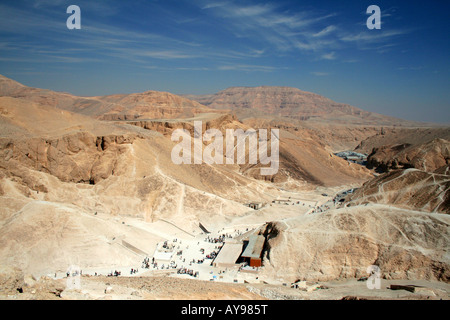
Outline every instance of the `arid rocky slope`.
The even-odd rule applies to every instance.
[[[260,230],[268,240],[264,274],[282,274],[290,280],[326,281],[331,279],[358,278],[366,275],[368,266],[375,265],[381,268],[383,279],[419,279],[449,281],[450,272],[448,251],[450,238],[450,176],[440,171],[433,173],[411,168],[383,174],[367,182],[353,193],[348,195],[342,207],[270,223]]]
[[[189,232],[197,229],[199,221],[210,224],[246,214],[249,209],[243,203],[252,199],[266,199],[265,193],[271,186],[240,175],[237,168],[226,168],[222,166],[178,166],[172,163],[170,153],[174,144],[170,139],[155,131],[143,129],[137,126],[104,122],[52,107],[8,97],[1,97],[2,114],[1,121],[8,124],[1,130],[0,173],[0,260],[2,264],[20,267],[24,271],[44,274],[52,270],[63,270],[77,259],[83,262],[84,267],[94,264],[108,266],[127,265],[135,255],[123,246],[122,241],[129,241],[151,252],[161,237],[138,226],[125,224],[126,217],[132,217],[143,222],[156,222],[161,219],[181,226]],[[48,121],[39,120],[41,116]]]
[[[450,141],[437,138],[424,143],[411,145],[407,143],[396,145],[388,145],[373,149],[367,160],[367,167],[371,169],[373,168],[383,172],[393,169],[406,168],[415,168],[430,172],[434,171],[449,164],[450,162]]]
[[[377,203],[389,205],[394,205],[405,209],[416,210],[433,213],[443,213],[450,214],[450,175],[446,174],[432,173],[415,169],[407,169],[403,170],[398,170],[383,174],[367,182],[353,194],[349,196],[347,201],[348,205],[364,205],[370,203]]]
[[[80,97],[72,95],[68,93],[59,92],[43,89],[27,87],[15,81],[0,75],[0,96],[6,96],[23,99],[42,105],[55,107],[88,116],[105,120],[122,120],[174,118],[179,118],[192,117],[199,113],[212,112],[221,112],[212,110],[194,101],[166,92],[149,91],[141,93],[110,95],[111,96],[88,97]]]
[[[30,141],[17,143],[15,158],[22,154],[21,159],[30,164],[34,161],[35,169],[51,171],[59,171],[56,176],[64,181],[87,182],[95,182],[105,178],[113,172],[119,172],[119,161],[112,160],[126,149],[123,145],[130,144],[136,135],[124,133],[128,131],[122,128],[118,136],[116,127],[133,125],[162,133],[167,137],[177,128],[187,129],[193,134],[193,119],[203,121],[205,130],[211,128],[222,130],[224,134],[227,128],[249,130],[249,126],[240,122],[235,116],[210,113],[211,110],[197,103],[171,94],[151,92],[139,94],[121,95],[91,98],[81,98],[61,93],[26,87],[3,76],[0,80],[1,97],[2,119],[8,129],[14,131],[17,139],[17,130],[28,131],[28,138],[39,133],[54,139],[48,141],[32,140],[33,147],[29,146]],[[341,159],[332,155],[332,149],[318,139],[317,134],[308,132],[309,136],[293,133],[281,127],[280,152],[280,170],[275,176],[261,177],[259,166],[240,166],[240,172],[248,176],[283,183],[298,180],[300,184],[309,183],[326,186],[341,183],[362,182],[370,176],[368,171],[356,165],[350,165]],[[66,167],[74,161],[66,159],[63,155],[68,154],[64,149],[67,143],[59,144],[51,130],[61,127],[61,123],[73,123],[66,118],[70,116],[78,119],[76,124],[71,126],[70,139],[67,135],[62,139],[71,143],[72,147],[83,152],[71,152],[70,157],[80,160],[70,170]],[[89,135],[83,132],[83,118],[87,127],[98,131],[103,128],[102,135]],[[105,120],[117,120],[115,125],[80,117],[79,113]],[[255,129],[263,128],[267,129],[276,128],[269,123],[259,123]],[[160,120],[164,112],[169,118],[178,116],[182,119]],[[103,103],[93,105],[82,99],[93,99]],[[41,100],[42,97],[52,97],[53,103],[47,104],[48,99]],[[12,148],[13,144],[5,140],[5,147]],[[111,109],[112,104],[122,106],[117,109]],[[203,112],[195,118],[190,118],[197,112]],[[59,162],[65,162],[66,166],[54,165]],[[48,163],[50,157],[50,164],[39,161],[45,158]],[[49,110],[53,110],[57,116],[53,117]],[[156,116],[159,120],[145,120]],[[60,107],[71,112],[58,111]],[[76,140],[82,140],[82,146],[78,145]],[[41,126],[36,127],[36,121],[40,121]],[[122,145],[117,151],[115,145]],[[64,134],[70,130],[66,127]],[[46,152],[51,152],[47,158]]]
[[[243,204],[252,201],[269,202],[281,194],[281,190],[310,191],[318,187],[337,187],[366,182],[373,174],[367,169],[334,156],[333,151],[354,146],[373,134],[381,133],[379,127],[364,125],[347,128],[343,126],[327,127],[326,123],[309,122],[304,126],[296,126],[301,120],[247,118],[242,120],[232,114],[217,112],[194,102],[168,94],[149,92],[138,94],[88,98],[27,87],[1,76],[0,81],[0,242],[0,261],[5,265],[18,266],[25,271],[45,274],[82,260],[85,266],[102,266],[129,265],[134,255],[123,244],[128,242],[151,251],[157,242],[170,236],[162,232],[161,223],[174,229],[173,233],[198,231],[198,223],[223,226],[237,219],[251,221],[255,213]],[[367,191],[374,199],[364,199],[366,192],[354,206],[324,213],[302,216],[275,223],[273,229],[280,234],[270,241],[270,260],[264,273],[283,273],[287,278],[324,279],[347,278],[362,274],[368,264],[379,262],[392,278],[419,277],[448,281],[448,225],[447,216],[429,212],[446,212],[448,205],[448,170],[440,168],[433,174],[404,175],[406,184],[396,190],[396,184],[404,178],[393,179],[396,183],[366,184]],[[204,128],[216,128],[224,132],[228,128],[280,129],[280,168],[276,176],[260,176],[260,165],[175,165],[171,159],[171,151],[175,144],[171,139],[172,130],[184,128],[193,136],[193,120],[202,120]],[[372,117],[345,107],[337,107],[335,116],[348,120],[355,116],[368,119]],[[395,192],[387,192],[384,199],[377,195],[377,186],[392,187]],[[417,186],[425,190],[415,202],[408,198]],[[317,104],[327,105],[328,101],[317,98]],[[316,114],[327,117],[326,107]],[[287,105],[294,113],[296,107]]]
[[[449,281],[450,273],[448,252],[450,237],[449,229],[450,219],[448,215],[432,214],[377,204],[370,204],[366,206],[355,206],[312,214],[269,224],[266,229],[268,236],[270,250],[265,260],[264,275],[282,275],[284,279],[292,281],[302,280],[313,281],[325,281],[333,279],[356,278],[367,276],[367,268],[371,265],[377,265],[381,270],[381,277],[388,279],[419,279]]]
[[[175,165],[171,160],[171,151],[175,143],[169,139],[173,129],[183,127],[192,130],[192,119],[165,121],[104,121],[55,107],[34,99],[2,96],[0,100],[0,204],[0,260],[3,265],[16,266],[27,272],[43,274],[56,270],[65,270],[68,265],[82,261],[84,267],[95,265],[109,267],[129,264],[134,254],[124,247],[122,241],[129,242],[151,252],[161,237],[156,230],[151,231],[127,221],[127,217],[150,223],[174,223],[188,232],[197,231],[199,221],[206,225],[224,224],[234,218],[253,214],[243,203],[251,201],[268,201],[277,195],[277,185],[252,178],[252,169],[233,165]],[[312,188],[311,182],[330,184],[364,181],[368,173],[357,166],[350,166],[340,158],[333,157],[318,144],[302,141],[304,152],[317,152],[323,156],[323,166],[334,165],[342,169],[338,176],[331,176],[332,169],[320,169],[320,161],[304,162],[305,167],[281,167],[278,184],[284,187]],[[197,119],[204,120],[204,126],[224,130],[228,128],[249,128],[232,116],[208,115]],[[292,145],[282,145],[282,158],[292,152]],[[297,138],[286,136],[293,144]],[[294,157],[288,162],[292,165],[297,161]],[[313,175],[315,180],[307,180]]]
[[[373,125],[383,125],[401,124],[410,125],[412,122],[402,120],[362,110],[346,104],[338,103],[317,94],[290,87],[274,87],[263,86],[259,87],[234,87],[226,89],[215,94],[198,96],[190,95],[186,95],[186,97],[199,102],[214,109],[230,109],[234,111],[242,118],[255,117],[285,117],[298,120],[340,123],[345,123]]]
[[[355,147],[355,151],[366,153],[371,153],[374,148],[378,148],[384,146],[406,145],[411,146],[415,146],[427,143],[435,139],[439,139],[450,140],[450,127],[436,127],[421,128],[419,127],[404,128],[394,127],[378,127],[378,132],[369,136],[361,141],[358,146]]]

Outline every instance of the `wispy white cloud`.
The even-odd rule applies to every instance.
[[[408,34],[408,30],[391,29],[378,32],[369,32],[365,26],[365,19],[363,19],[364,25],[358,25],[357,32],[345,28],[341,25],[337,25],[334,18],[339,16],[338,12],[322,12],[307,10],[292,11],[284,10],[281,5],[276,5],[272,3],[251,4],[236,1],[220,2],[220,8],[215,6],[202,6],[206,11],[222,21],[222,26],[238,38],[247,38],[250,45],[258,45],[269,48],[264,54],[283,54],[298,51],[315,54],[325,60],[333,60],[337,59],[336,51],[352,47],[358,50],[364,50],[364,47],[370,44],[387,44],[396,37]],[[379,48],[379,53],[387,52],[389,47]],[[388,17],[395,9],[390,9],[386,13]]]
[[[3,56],[3,61],[32,62],[56,62],[77,63],[102,61],[102,56],[113,57],[141,63],[147,63],[149,59],[193,59],[199,56],[192,48],[201,46],[195,43],[144,31],[136,31],[111,25],[105,25],[96,21],[88,21],[82,24],[82,29],[76,32],[66,29],[64,12],[58,16],[60,20],[55,19],[53,15],[48,13],[53,11],[51,2],[43,0],[35,2],[33,7],[39,10],[30,13],[30,9],[13,7],[5,4],[0,4],[0,33],[22,37],[27,40],[13,42],[0,39],[0,52]],[[102,1],[94,5],[86,3],[82,7],[94,8],[101,11],[103,6],[107,7],[107,2]]]
[[[233,6],[231,9],[233,14],[240,17],[244,16],[248,18],[251,17],[255,17],[257,18],[262,16],[263,15],[270,14],[273,10],[271,6],[267,4],[257,4],[259,5],[241,6]]]
[[[409,32],[406,30],[390,30],[388,31],[372,32],[366,31],[355,34],[350,34],[342,35],[340,39],[341,40],[347,42],[379,42],[397,36],[403,35]]]
[[[209,8],[208,12],[220,18],[225,20],[224,27],[238,38],[247,38],[254,43],[262,43],[267,46],[283,52],[294,50],[305,50],[309,51],[314,50],[323,45],[324,41],[317,45],[313,38],[323,30],[322,37],[336,29],[333,25],[326,30],[318,29],[318,24],[331,18],[337,15],[334,13],[322,15],[313,12],[306,11],[293,13],[288,11],[284,11],[274,4],[260,4],[250,5],[234,2],[228,2],[216,10],[213,8]]]
[[[235,71],[235,70],[239,71],[256,72],[254,71],[261,72],[269,72],[277,70],[278,68],[272,66],[254,65],[237,64],[235,65],[226,65],[220,66],[216,69],[223,71],[228,71],[232,70]]]
[[[68,2],[64,0],[33,0],[31,4],[33,8],[37,9],[45,7],[51,7],[64,5],[64,4]]]
[[[312,72],[310,73],[316,76],[326,76],[330,75],[330,73],[324,72]]]
[[[125,49],[124,52],[133,54],[133,55],[137,56],[154,58],[159,59],[188,59],[197,58],[198,56],[196,55],[184,53],[183,51],[167,50],[149,50],[137,49],[133,51],[134,50]]]
[[[226,2],[212,2],[214,3],[209,3],[204,5],[203,7],[202,5],[202,9],[209,9],[218,7],[222,7],[222,6],[226,5]]]
[[[313,34],[313,37],[322,37],[329,34],[337,29],[337,27],[333,25],[331,25],[321,30],[320,32]]]
[[[424,66],[405,66],[397,68],[397,70],[404,71],[404,70],[409,71],[418,71],[424,69]]]
[[[335,60],[336,58],[335,52],[330,52],[332,53],[323,54],[321,57],[322,59],[327,60]]]
[[[170,60],[174,61],[201,60],[208,61],[210,65],[221,65],[223,70],[234,68],[242,70],[274,70],[264,66],[264,62],[256,62],[252,60],[269,57],[281,57],[299,53],[314,54],[313,60],[336,60],[342,56],[338,50],[354,46],[359,50],[376,47],[379,53],[390,51],[389,41],[406,33],[406,30],[388,30],[380,32],[361,31],[356,33],[346,31],[333,20],[340,14],[321,11],[301,10],[296,11],[283,9],[282,4],[270,3],[253,3],[234,1],[218,1],[210,3],[200,0],[193,0],[200,11],[210,16],[206,20],[215,22],[214,31],[225,32],[246,41],[240,41],[239,45],[228,45],[234,41],[222,43],[205,35],[199,40],[198,34],[193,31],[165,33],[110,24],[104,21],[83,20],[82,29],[77,32],[69,32],[65,26],[65,12],[54,15],[56,4],[62,5],[62,1],[36,0],[29,9],[0,3],[0,34],[5,33],[27,37],[28,44],[21,42],[22,48],[15,46],[0,38],[0,54],[8,54],[3,59],[25,59],[25,57],[14,56],[14,52],[27,52],[29,60],[38,59],[42,61],[50,60],[77,63],[100,60],[106,56],[146,65],[153,60]],[[96,12],[105,11],[105,15],[118,13],[117,3],[106,1],[84,2],[81,9]],[[193,23],[200,19],[196,17],[184,17]],[[181,29],[180,24],[174,23],[172,27]],[[40,47],[41,41],[47,45]],[[172,16],[178,18],[180,14]]]

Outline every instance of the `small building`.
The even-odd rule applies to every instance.
[[[153,259],[157,262],[161,263],[165,263],[170,262],[174,253],[174,249],[172,245],[167,246],[167,240],[166,242],[158,244],[156,249],[155,250],[153,255]]]
[[[158,262],[168,262],[172,259],[173,253],[173,252],[156,251],[153,256],[154,260]]]
[[[213,265],[215,267],[233,267],[238,265],[236,263],[242,251],[243,246],[242,242],[237,243],[231,242],[225,242],[218,254],[214,260]]]
[[[277,204],[290,204],[291,200],[289,199],[276,199],[272,201],[272,203]]]
[[[247,204],[247,206],[255,210],[261,209],[263,207],[263,203],[257,202],[259,203],[254,202],[252,203]]]
[[[247,262],[250,267],[260,267],[262,264],[262,254],[265,242],[265,240],[264,236],[260,235],[251,235],[249,238],[248,243],[243,253],[241,254],[241,258],[242,258]]]

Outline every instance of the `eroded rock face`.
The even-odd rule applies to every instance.
[[[147,119],[167,119],[192,117],[199,113],[213,111],[195,101],[194,101],[172,94],[166,92],[148,91],[147,92],[124,95],[115,95],[100,97],[97,99],[101,103],[101,107],[92,108],[92,115],[102,120],[124,120]]]
[[[191,95],[186,95],[186,97],[214,109],[230,109],[245,117],[266,116],[286,117],[303,121],[330,120],[335,121],[347,121],[351,120],[354,124],[368,124],[383,123],[387,124],[397,122],[401,120],[365,111],[349,105],[335,102],[317,94],[290,87],[260,86],[262,87],[232,87],[224,90],[212,95],[203,95],[199,96]]]
[[[245,148],[246,160],[239,167],[239,171],[246,176],[261,180],[277,183],[285,183],[291,181],[297,181],[301,184],[310,183],[315,185],[330,186],[346,183],[362,182],[370,178],[371,174],[366,168],[355,164],[351,164],[331,154],[323,143],[314,136],[296,135],[292,134],[283,127],[275,127],[268,123],[257,123],[254,128],[238,120],[234,114],[226,114],[202,122],[202,132],[212,128],[220,131],[224,139],[223,155],[226,155],[226,129],[242,129],[243,133],[252,129],[258,132],[262,129],[268,133],[267,146],[271,143],[270,131],[274,129],[280,130],[279,151],[279,169],[275,175],[261,175],[261,168],[271,165],[249,164],[249,151],[248,143]],[[159,132],[168,138],[177,129],[187,130],[193,138],[194,134],[194,126],[193,121],[159,120],[146,121],[145,120],[127,122],[130,124],[147,129]],[[259,157],[257,149],[255,157]],[[204,146],[208,143],[203,140]]]
[[[415,169],[407,169],[405,170],[399,170],[384,174],[366,183],[347,199],[347,205],[357,205],[369,203],[378,203],[398,206],[413,210],[419,210],[427,212],[445,213],[450,214],[450,176],[445,174],[431,173]]]
[[[450,239],[449,229],[450,219],[447,215],[436,215],[379,205],[368,205],[335,210],[301,217],[285,222],[278,222],[271,228],[276,230],[277,235],[269,240],[270,251],[264,262],[264,273],[268,275],[277,275],[287,281],[305,280],[310,281],[324,281],[347,278],[356,278],[367,275],[367,266],[376,265],[380,267],[383,277],[387,279],[422,279],[448,281],[450,276],[450,268],[448,254]]]
[[[432,172],[440,168],[449,164],[450,158],[450,141],[443,139],[436,138],[428,142],[417,145],[405,144],[385,146],[373,149],[372,153],[368,156],[367,167],[370,169],[374,168],[380,171],[385,172],[393,169],[408,168],[414,168],[430,172]]]
[[[275,222],[268,225],[268,253],[265,260],[265,272],[284,275],[287,281],[303,280],[314,281],[322,281],[367,276],[367,266],[376,265],[381,268],[383,277],[390,279],[419,279],[448,281],[450,274],[450,263],[448,252],[450,237],[450,216],[441,213],[450,213],[450,179],[448,175],[437,173],[431,173],[415,169],[405,169],[384,174],[366,183],[348,198],[343,208],[312,214],[281,222]]]
[[[355,149],[355,151],[365,153],[371,153],[374,148],[379,148],[383,146],[390,146],[405,145],[414,146],[424,144],[438,138],[446,140],[450,140],[450,127],[423,127],[401,128],[393,126],[395,127],[385,127],[377,128],[377,132],[375,132],[368,137],[361,141],[359,145]]]
[[[194,134],[194,121],[175,120],[164,120],[145,120],[129,121],[126,123],[136,126],[149,130],[153,130],[158,132],[166,136],[170,136],[177,129],[190,131],[191,138]],[[205,119],[202,121],[202,133],[209,129],[216,129],[221,131],[225,137],[225,130],[228,128],[233,128],[235,129],[240,128],[247,129],[236,117],[235,115],[229,114],[219,115],[215,117],[211,117],[211,119]]]
[[[0,269],[0,295],[14,295],[23,292],[23,288],[25,287],[24,276],[21,270],[15,267],[1,266]]]
[[[56,138],[47,139],[41,138],[35,138],[23,140],[5,139],[0,139],[0,165],[5,168],[9,168],[19,165],[24,165],[28,168],[48,173],[56,177],[65,182],[77,182],[94,184],[108,177],[114,173],[120,173],[120,169],[118,166],[118,158],[128,150],[127,145],[131,144],[137,135],[115,135],[96,137],[89,133],[85,132],[79,132]]]

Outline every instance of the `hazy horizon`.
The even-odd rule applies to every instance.
[[[165,91],[177,94],[212,94],[230,87],[285,86],[319,94],[337,102],[348,104],[369,111],[409,120],[446,124],[450,122],[449,64],[448,17],[449,4],[436,1],[423,5],[415,1],[271,1],[262,3],[255,1],[90,1],[8,1],[0,3],[0,74],[29,86],[67,92],[80,96],[94,96],[149,91]],[[69,30],[66,25],[68,5],[77,4],[81,10],[81,30]],[[373,3],[381,8],[381,30],[369,30],[365,24],[369,15],[365,10]]]

